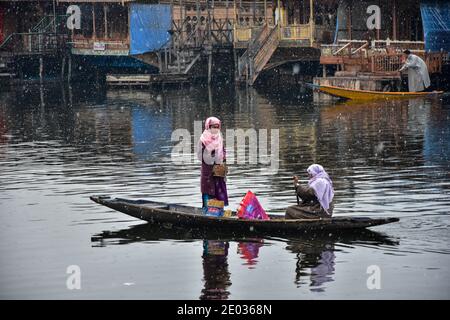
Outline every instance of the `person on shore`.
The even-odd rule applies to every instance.
[[[224,201],[224,206],[228,206],[228,198],[225,177],[215,174],[214,166],[220,165],[224,165],[226,161],[226,151],[223,142],[223,138],[221,132],[221,121],[215,117],[209,117],[205,122],[205,128],[198,142],[197,152],[197,156],[201,163],[201,181],[202,207],[205,213],[206,212],[208,200],[213,199]]]
[[[405,62],[399,71],[401,72],[407,69],[408,73],[408,84],[409,92],[421,92],[430,87],[430,79],[428,69],[426,64],[423,59],[422,59],[416,55],[412,54],[408,49],[403,52],[405,58]]]
[[[293,176],[294,184],[297,196],[303,201],[297,205],[291,206],[286,209],[285,218],[288,219],[303,219],[323,217],[324,218],[331,218],[334,206],[333,201],[334,195],[334,191],[331,179],[322,166],[318,164],[313,164],[307,168],[307,172],[309,176],[308,186],[304,186],[300,184],[297,176]]]

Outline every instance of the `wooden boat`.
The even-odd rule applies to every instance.
[[[170,204],[145,200],[133,200],[118,198],[111,198],[108,196],[93,196],[89,198],[98,203],[136,218],[144,220],[150,223],[164,225],[212,230],[226,230],[236,232],[249,232],[255,234],[275,235],[289,233],[331,231],[345,231],[363,229],[369,227],[400,221],[396,218],[343,217],[308,219],[288,219],[275,215],[269,215],[271,219],[266,221],[260,220],[245,220],[234,217],[212,217],[202,214],[201,208],[197,208],[178,204]]]
[[[441,95],[444,91],[422,92],[385,92],[362,90],[350,89],[339,87],[334,86],[314,85],[313,87],[323,92],[337,97],[355,100],[364,100],[387,99],[412,98],[423,97],[435,97]]]

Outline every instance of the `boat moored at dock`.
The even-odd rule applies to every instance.
[[[320,91],[336,97],[349,99],[354,100],[364,100],[387,99],[411,98],[426,97],[435,97],[443,94],[443,91],[421,92],[384,92],[364,90],[360,90],[330,86],[323,85],[319,86],[314,86]]]

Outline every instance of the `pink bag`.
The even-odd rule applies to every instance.
[[[241,219],[250,219],[271,220],[267,214],[257,199],[255,195],[249,190],[242,200],[239,207],[237,211],[237,216]]]

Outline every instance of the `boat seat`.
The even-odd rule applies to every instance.
[[[151,208],[160,209],[167,210],[171,209],[169,207],[169,205],[165,205],[163,204],[159,205],[159,204],[157,205],[149,203],[150,204],[143,205],[143,206]]]
[[[198,214],[202,214],[202,209],[200,208],[195,208],[187,206],[176,204],[171,204],[168,206],[168,210],[178,212],[189,213]]]

